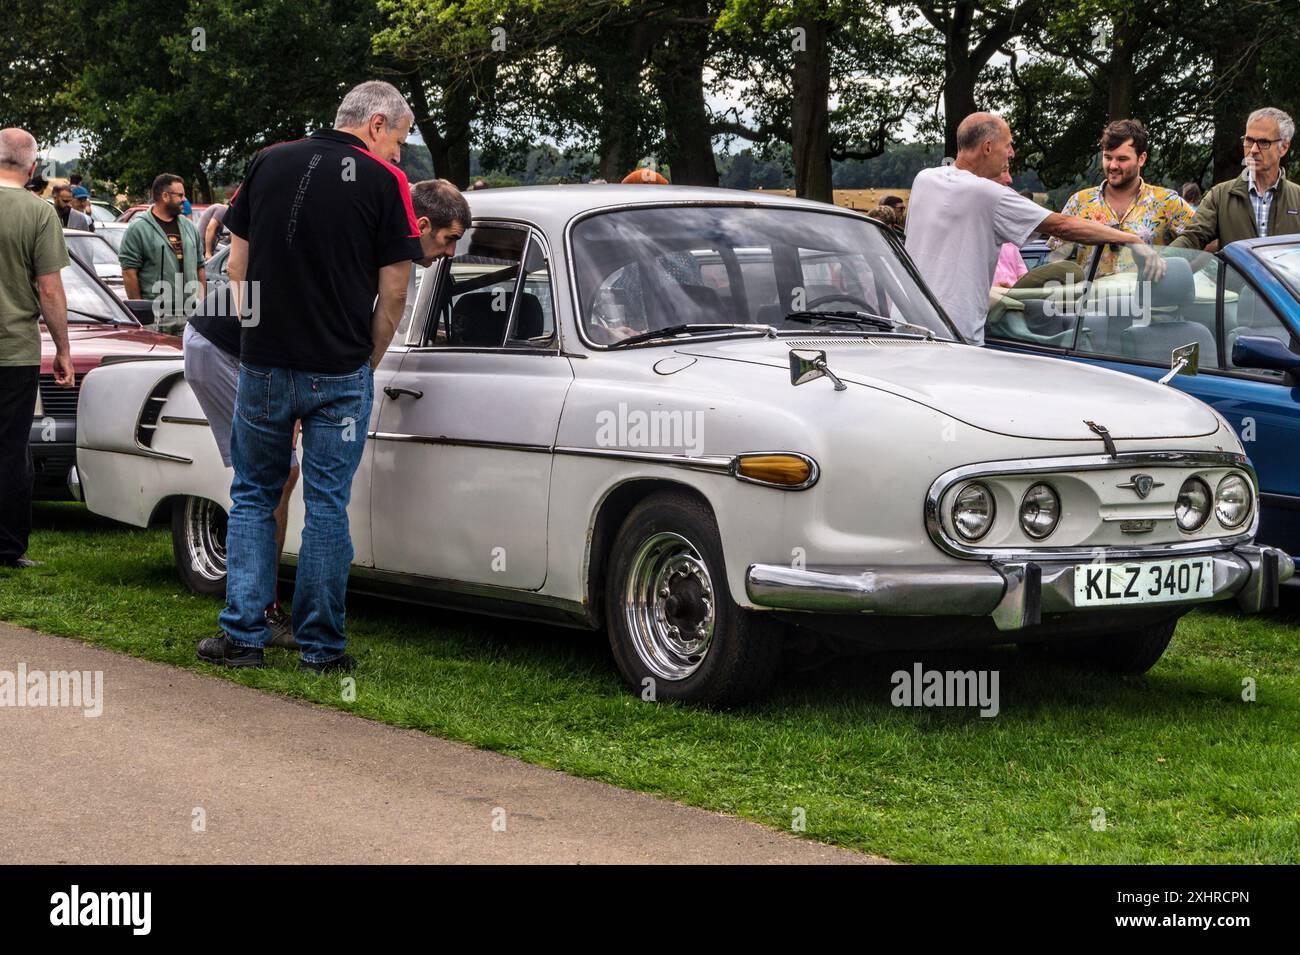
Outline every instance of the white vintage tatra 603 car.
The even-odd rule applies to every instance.
[[[759,694],[776,674],[791,624],[881,647],[1072,641],[1077,655],[1119,671],[1145,671],[1161,656],[1180,617],[1196,604],[1233,598],[1247,612],[1270,608],[1294,566],[1287,554],[1252,544],[1258,516],[1256,477],[1233,431],[1210,407],[1175,390],[1108,370],[966,345],[937,307],[892,233],[863,215],[813,202],[712,189],[609,185],[503,189],[469,194],[475,219],[454,257],[421,274],[397,338],[376,373],[376,400],[350,505],[355,590],[607,631],[621,676],[639,692],[652,680],[656,699],[731,702]],[[85,378],[78,427],[78,480],[91,510],[134,525],[171,520],[179,575],[196,592],[223,593],[225,517],[230,479],[177,359],[109,364]],[[285,563],[292,565],[303,522],[301,487],[291,510]]]

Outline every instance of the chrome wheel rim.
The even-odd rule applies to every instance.
[[[674,533],[664,532],[653,535],[643,542],[632,559],[624,597],[624,618],[635,650],[642,663],[657,677],[672,681],[685,680],[698,670],[707,656],[714,634],[716,605],[712,581],[707,566],[696,548],[686,538]]]
[[[190,566],[194,573],[207,580],[215,582],[224,579],[227,573],[226,550],[226,531],[227,519],[224,511],[212,501],[192,497],[187,499],[185,507],[185,536]]]

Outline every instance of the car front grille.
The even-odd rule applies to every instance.
[[[55,382],[53,375],[42,374],[39,378],[39,392],[44,415],[52,417],[75,417],[81,384],[83,376],[75,376],[73,388],[67,389],[59,387]]]

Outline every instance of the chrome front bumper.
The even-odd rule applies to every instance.
[[[990,616],[999,630],[1016,630],[1038,625],[1043,614],[1082,611],[1074,603],[1076,562],[992,561],[967,564],[883,569],[849,567],[797,569],[782,565],[753,564],[747,570],[746,589],[751,603],[766,608],[828,614],[869,613],[894,616]],[[1296,568],[1291,557],[1277,548],[1242,544],[1232,550],[1213,553],[1213,593],[1210,597],[1128,607],[1181,606],[1233,598],[1247,613],[1276,608],[1279,584],[1291,578]],[[1108,609],[1123,609],[1124,605],[1111,605]]]

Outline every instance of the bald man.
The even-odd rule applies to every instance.
[[[1153,279],[1163,273],[1163,262],[1139,237],[1089,220],[1054,213],[998,183],[998,178],[1009,171],[1009,161],[1015,156],[1010,127],[997,115],[980,111],[965,118],[958,127],[958,153],[954,164],[922,170],[913,183],[909,204],[906,247],[928,286],[964,337],[973,344],[983,344],[989,296],[1002,243],[1021,245],[1035,232],[1088,244],[1112,243],[1130,245],[1144,263],[1144,274]]]

